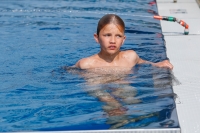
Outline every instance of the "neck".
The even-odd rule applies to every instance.
[[[99,57],[105,61],[109,63],[111,63],[119,58],[119,52],[121,51],[116,52],[118,53],[113,54],[109,54],[103,53],[101,50],[98,54]]]

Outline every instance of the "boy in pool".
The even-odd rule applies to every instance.
[[[101,84],[113,82],[119,84],[120,88],[105,87],[101,88],[93,88],[93,91],[89,91],[90,94],[96,97],[101,101],[105,102],[107,104],[103,108],[106,113],[110,116],[118,116],[122,119],[117,125],[123,125],[124,121],[126,121],[126,116],[123,120],[121,117],[124,117],[126,113],[126,110],[121,103],[122,102],[128,104],[132,104],[140,102],[140,100],[133,98],[136,94],[135,88],[131,86],[123,80],[123,74],[124,70],[127,71],[136,65],[136,64],[147,63],[157,67],[165,67],[170,69],[174,69],[172,65],[167,59],[161,62],[155,63],[143,60],[139,57],[135,51],[131,50],[124,51],[120,51],[120,48],[123,44],[126,38],[124,33],[125,29],[125,25],[122,19],[118,16],[114,14],[107,14],[100,19],[98,23],[97,29],[97,33],[94,34],[94,38],[96,42],[100,44],[101,49],[99,53],[82,59],[77,62],[75,66],[81,69],[88,69],[93,70],[98,68],[102,68],[109,67],[108,71],[104,71],[104,69],[98,69],[100,73],[112,74],[110,75],[104,75],[98,76],[98,73],[88,74],[83,74],[89,84]],[[119,71],[115,71],[115,69],[109,69],[112,68],[118,68],[119,66]],[[126,94],[131,94],[129,95]]]
[[[163,67],[171,69],[173,69],[173,65],[167,60],[155,63],[147,61],[144,60],[139,57],[135,51],[131,50],[124,51],[120,51],[120,48],[123,44],[126,38],[125,34],[124,33],[125,29],[125,25],[122,19],[118,16],[114,14],[108,14],[104,16],[99,20],[97,29],[97,33],[94,34],[94,38],[96,42],[100,44],[101,49],[99,53],[86,58],[84,58],[78,61],[75,65],[77,67],[81,69],[87,69],[101,67],[108,67],[106,66],[115,67],[128,67],[132,68],[133,67],[137,64],[147,63],[157,67]]]

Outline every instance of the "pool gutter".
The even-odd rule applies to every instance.
[[[169,129],[124,129],[108,130],[86,130],[82,131],[84,130],[80,131],[51,131],[45,132],[47,131],[41,132],[36,132],[39,133],[56,133],[54,132],[59,133],[180,133],[180,129],[175,128],[171,128]],[[25,132],[28,133],[35,133],[33,132]],[[21,132],[14,132],[17,133],[23,133]]]

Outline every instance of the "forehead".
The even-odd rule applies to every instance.
[[[124,33],[124,28],[121,26],[116,24],[110,23],[112,24],[108,24],[103,27],[100,32],[102,31],[103,32],[117,32]]]

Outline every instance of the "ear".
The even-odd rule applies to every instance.
[[[122,45],[124,44],[126,37],[124,34]]]
[[[98,35],[95,33],[94,34],[94,38],[97,43],[99,43]]]

